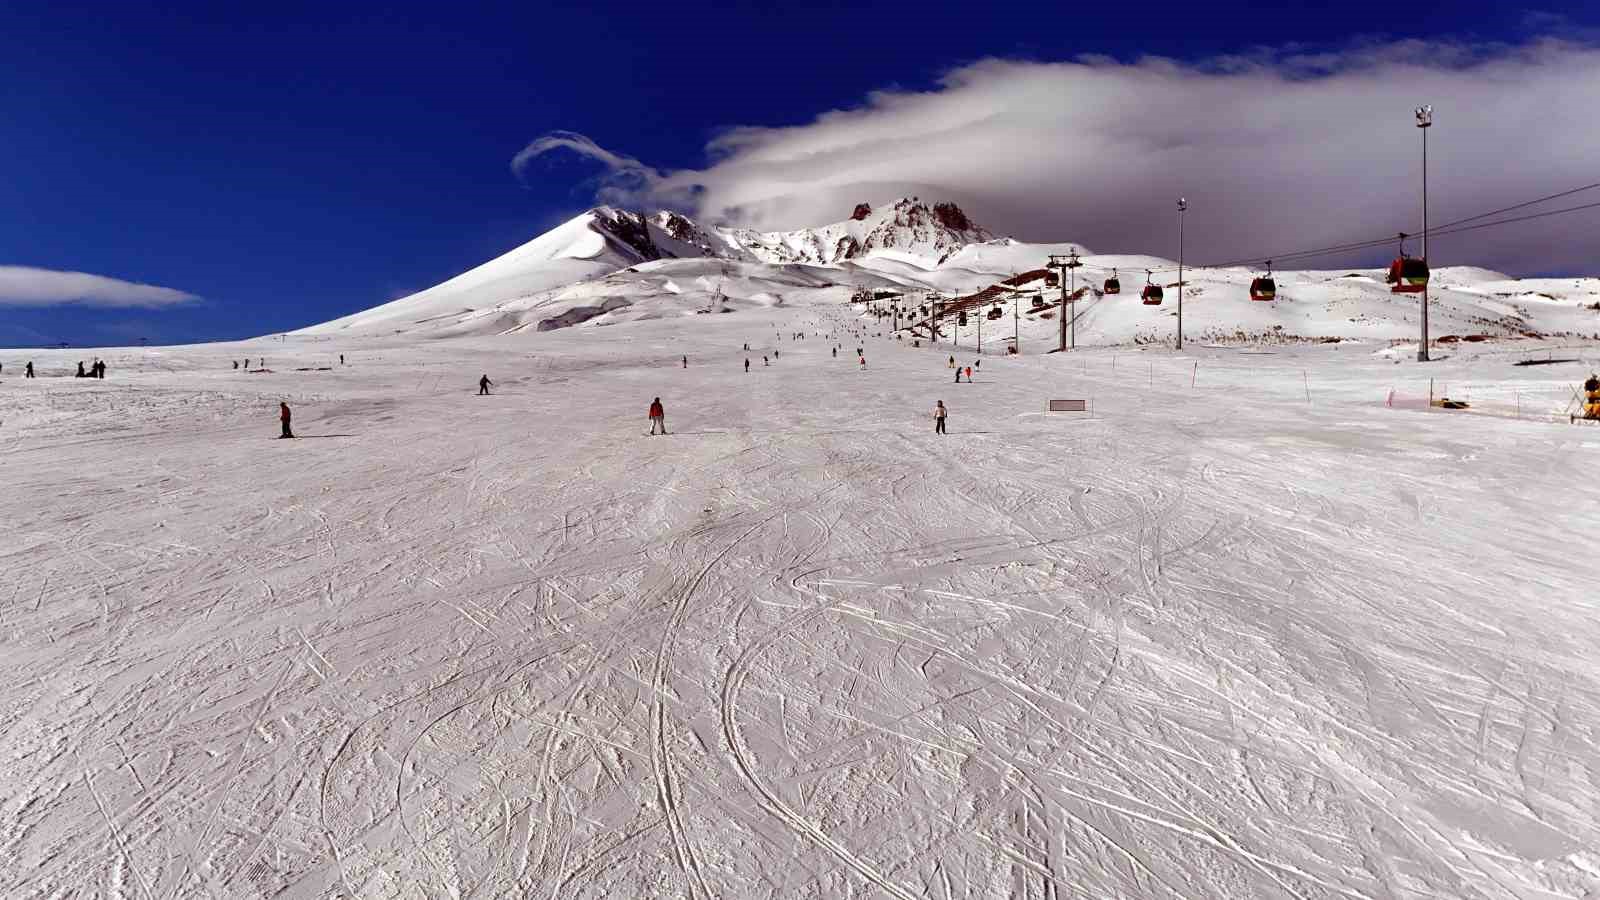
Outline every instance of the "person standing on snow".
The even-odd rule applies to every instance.
[[[24,377],[29,379],[36,378],[33,363],[31,360],[26,363]]]
[[[750,369],[751,362],[748,357],[744,362],[744,369],[747,374]]]
[[[764,355],[763,358],[764,366],[770,365],[768,357]]]
[[[493,383],[486,374],[483,374],[479,382],[479,396],[488,395],[490,394],[489,388]]]
[[[837,358],[837,347],[833,348],[832,353],[833,358]]]
[[[966,375],[968,383],[971,383],[972,379],[972,369],[969,365],[966,369]]]
[[[291,439],[295,437],[291,428],[291,411],[285,402],[280,402],[280,416],[281,430],[280,439]]]
[[[686,355],[682,357],[682,368],[687,369],[687,357]]]
[[[659,397],[656,397],[650,405],[648,413],[651,424],[651,435],[655,435],[658,425],[662,435],[668,434],[664,422],[664,408]]]
[[[942,401],[940,399],[936,404],[933,414],[936,423],[935,428],[936,434],[946,434],[946,424],[947,410]]]
[[[961,370],[956,368],[954,381],[959,384],[961,380]]]
[[[952,354],[948,359],[947,364],[947,368],[955,368],[955,362]]]

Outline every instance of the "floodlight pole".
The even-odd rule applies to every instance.
[[[1178,292],[1176,349],[1181,350],[1183,346],[1183,299],[1184,277],[1184,237],[1183,232],[1184,214],[1187,209],[1187,202],[1185,198],[1178,198],[1177,203],[1178,219],[1180,242]]]
[[[1432,109],[1430,104],[1415,109],[1416,124],[1422,135],[1422,199],[1423,227],[1422,248],[1423,264],[1431,266],[1428,261],[1428,242],[1429,238],[1428,217],[1427,162],[1427,130],[1432,124]],[[1420,342],[1417,357],[1418,361],[1423,362],[1429,361],[1429,334],[1428,311],[1429,304],[1428,285],[1425,281],[1422,293]]]

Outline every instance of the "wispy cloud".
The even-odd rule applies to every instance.
[[[197,301],[198,296],[176,289],[128,281],[87,273],[44,269],[20,266],[0,266],[0,306],[27,306],[31,307],[73,305],[114,308],[161,308]]]
[[[606,202],[681,208],[709,219],[760,228],[788,228],[842,219],[857,201],[875,202],[905,194],[955,199],[989,228],[1031,240],[1077,240],[1099,250],[1177,254],[1174,198],[1188,196],[1187,245],[1189,260],[1261,256],[1420,228],[1420,138],[1410,113],[1415,104],[1432,104],[1437,118],[1429,134],[1431,211],[1433,225],[1600,179],[1600,119],[1587,114],[1600,92],[1600,47],[1544,38],[1519,45],[1448,42],[1365,42],[1336,49],[1252,48],[1228,57],[1188,63],[1150,57],[1126,63],[1095,56],[1055,64],[986,59],[949,71],[928,91],[873,91],[858,106],[824,112],[808,123],[791,127],[738,126],[708,144],[706,167],[666,173],[572,133],[550,134],[528,145],[512,165],[519,172],[545,153],[570,150],[605,169],[597,195]],[[1579,214],[1437,240],[1433,256],[1444,263],[1471,262],[1523,271],[1594,267],[1592,234],[1600,213]],[[1332,258],[1315,262],[1332,267],[1355,261]]]

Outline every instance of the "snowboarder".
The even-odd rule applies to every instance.
[[[942,401],[938,400],[933,413],[936,425],[936,434],[946,434],[946,422],[947,410]]]
[[[291,411],[286,402],[280,402],[280,414],[281,432],[280,439],[285,439],[294,438],[291,427]]]
[[[32,361],[26,362],[24,377],[28,379],[36,378]]]
[[[657,427],[660,426],[660,433],[664,435],[667,434],[664,422],[664,409],[659,397],[656,397],[650,405],[648,413],[651,424],[651,435],[655,435]]]
[[[483,374],[479,382],[479,395],[481,396],[490,394],[489,388],[493,383],[486,374]]]

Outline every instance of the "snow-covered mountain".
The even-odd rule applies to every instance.
[[[916,198],[904,198],[876,212],[864,202],[846,220],[821,227],[779,232],[704,226],[679,213],[664,211],[649,215],[603,206],[591,209],[501,256],[424,291],[305,330],[308,334],[347,331],[460,331],[453,325],[475,319],[477,326],[514,329],[528,324],[522,316],[508,322],[504,316],[484,314],[525,309],[551,299],[558,289],[585,283],[643,264],[675,259],[708,259],[777,265],[833,266],[877,260],[906,263],[917,269],[932,269],[970,245],[995,239],[953,203],[925,203]],[[853,280],[841,274],[840,283]]]

